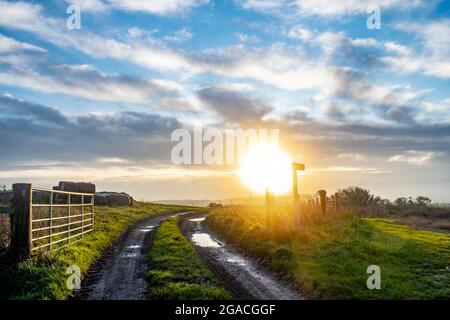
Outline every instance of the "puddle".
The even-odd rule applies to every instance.
[[[140,256],[141,254],[140,250],[141,246],[139,245],[129,245],[128,247],[127,245],[125,252],[121,257],[124,258],[132,258]]]
[[[246,266],[248,265],[247,261],[239,257],[235,256],[231,257],[225,259],[226,262],[240,266]]]
[[[195,218],[189,219],[189,221],[194,222],[201,222],[205,220],[205,217],[200,217],[202,218]]]
[[[210,235],[206,233],[194,233],[192,236],[192,241],[197,245],[203,247],[217,248],[222,247],[222,245],[213,239],[212,239]]]
[[[155,226],[149,225],[151,226],[147,226],[143,228],[139,229],[139,231],[144,232],[149,232],[153,230]]]

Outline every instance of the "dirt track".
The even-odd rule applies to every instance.
[[[148,268],[147,261],[150,244],[158,225],[163,221],[172,216],[183,214],[184,213],[168,213],[146,218],[137,222],[129,227],[114,245],[107,250],[102,256],[89,270],[87,275],[83,280],[81,284],[81,290],[75,293],[74,299],[91,300],[138,300],[145,299],[145,294],[147,286],[145,275]]]
[[[181,223],[181,228],[186,236],[197,249],[206,262],[221,281],[224,286],[233,293],[234,297],[238,299],[271,300],[299,300],[304,299],[297,291],[284,281],[279,279],[254,260],[239,253],[233,248],[222,241],[205,226],[203,222],[205,215],[194,214],[184,218]]]

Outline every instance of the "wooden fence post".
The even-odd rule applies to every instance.
[[[270,231],[271,227],[271,217],[273,210],[272,196],[270,191],[268,187],[265,188],[266,206],[266,224],[269,231]]]
[[[26,258],[31,254],[32,244],[32,236],[31,231],[32,227],[31,223],[32,215],[32,185],[23,183],[13,184],[13,198],[12,202],[13,208],[13,221],[12,228],[13,232],[12,236],[11,247],[19,259]]]
[[[294,219],[298,227],[300,225],[301,221],[301,214],[299,206],[300,206],[299,200],[298,185],[297,172],[300,171],[304,171],[305,169],[305,165],[300,163],[294,163],[296,162],[292,163],[292,179],[293,185],[292,189],[293,195],[293,203]]]
[[[339,197],[339,193],[337,191],[335,194],[335,205],[336,211],[337,213],[340,209]]]
[[[327,209],[327,202],[326,191],[324,190],[319,190],[318,193],[319,193],[321,206],[323,216],[324,215],[326,215]]]

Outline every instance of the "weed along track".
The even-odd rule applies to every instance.
[[[206,262],[217,276],[221,279],[225,287],[238,299],[273,300],[300,300],[304,298],[286,283],[280,280],[256,262],[249,258],[239,253],[224,242],[216,239],[204,224],[205,214],[195,214],[183,218],[181,222],[181,228],[184,234],[197,249]]]
[[[92,300],[140,300],[146,298],[146,291],[147,285],[146,274],[148,266],[147,262],[148,254],[152,239],[159,224],[172,216],[184,214],[185,213],[167,213],[146,218],[139,221],[129,227],[122,235],[117,242],[106,251],[102,256],[89,270],[87,275],[83,280],[81,284],[81,289],[73,295],[75,299]]]

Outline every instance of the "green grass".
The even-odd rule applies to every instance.
[[[265,211],[261,208],[230,207],[214,210],[209,216],[206,221],[211,227],[224,235],[228,240],[254,256],[265,259],[275,270],[289,275],[291,279],[297,283],[307,297],[331,299],[450,299],[450,234],[417,230],[386,219],[362,218],[348,214],[339,214],[325,218],[305,218],[302,228],[296,230],[292,228],[292,222],[289,218],[289,213],[278,213],[276,221],[272,221],[273,229],[269,232],[265,227]],[[381,269],[381,290],[368,290],[365,284],[369,276],[366,272],[368,265],[378,265]]]
[[[0,299],[66,299],[71,292],[67,287],[66,283],[68,275],[65,273],[69,265],[78,265],[83,275],[87,271],[91,264],[116,240],[127,225],[147,216],[165,212],[180,211],[186,209],[180,206],[175,206],[141,203],[137,203],[132,207],[115,208],[101,207],[95,207],[95,231],[87,235],[84,240],[69,247],[48,255],[35,256],[19,264],[11,262],[6,254],[0,255]]]
[[[179,217],[173,217],[161,224],[157,231],[149,258],[150,269],[148,273],[148,279],[149,283],[148,294],[151,299],[162,299],[171,300],[184,299],[182,300],[230,299],[231,295],[226,290],[219,286],[213,274],[204,263],[196,251],[180,231],[178,227]]]

